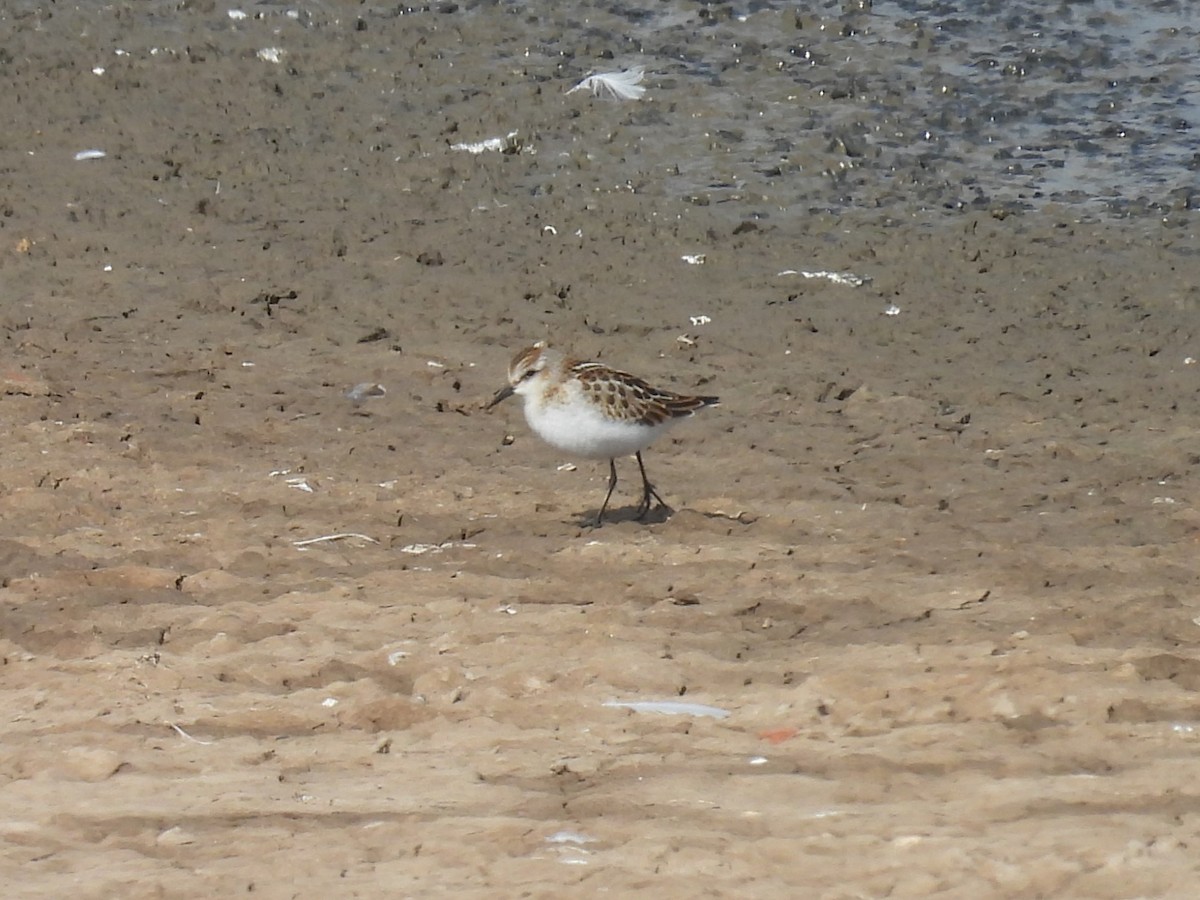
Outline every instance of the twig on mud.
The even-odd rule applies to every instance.
[[[182,728],[176,724],[172,723],[169,723],[172,729],[185,739],[194,743],[202,745],[211,745],[215,743],[214,741],[207,741],[198,739],[190,735]]]
[[[377,540],[361,533],[336,533],[292,542],[295,547],[301,548],[310,545],[322,542],[334,541],[353,538],[373,543],[378,543]]]

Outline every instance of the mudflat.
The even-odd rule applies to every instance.
[[[1,244],[0,468],[0,874],[11,897],[325,896],[1184,897],[1195,891],[1200,738],[1196,503],[1200,271],[1194,228],[1179,221],[1086,221],[1070,208],[986,209],[897,218],[852,211],[756,218],[595,177],[586,150],[554,154],[551,137],[635,157],[634,117],[666,101],[602,102],[528,79],[473,64],[463,46],[488,39],[487,17],[347,20],[335,39],[298,29],[279,63],[249,23],[220,42],[208,30],[223,8],[186,3],[168,24],[126,10],[81,27],[78,14],[12,19]],[[561,458],[531,435],[515,402],[484,413],[514,351],[543,338],[676,391],[722,397],[646,452],[647,469],[675,512],[636,522],[637,466],[624,459],[610,523],[588,528],[605,489],[607,465]],[[518,130],[508,153],[455,151],[451,146]]]

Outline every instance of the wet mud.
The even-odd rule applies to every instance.
[[[1194,889],[1199,604],[1196,598],[1199,261],[1193,220],[1168,198],[1189,176],[1128,190],[1136,211],[975,166],[965,150],[924,159],[908,141],[886,146],[841,64],[819,78],[792,45],[837,59],[845,41],[891,29],[940,48],[948,20],[905,25],[877,11],[749,9],[671,4],[654,25],[612,5],[253,5],[243,19],[201,2],[107,5],[102,12],[19,2],[4,20],[5,193],[0,218],[3,457],[0,461],[1,876],[28,897],[350,896],[1185,897]],[[561,458],[530,434],[515,403],[484,413],[515,349],[542,337],[679,391],[722,397],[646,452],[646,466],[674,514],[636,522],[637,470],[624,467],[609,524],[591,530],[608,466]],[[565,91],[587,74],[646,64],[646,97],[625,103]],[[778,18],[775,42],[726,56],[741,14]],[[763,92],[712,105],[728,81],[753,79]],[[506,153],[450,149],[517,131]],[[877,83],[878,59],[866,84],[906,91],[919,66]],[[815,113],[812,100],[843,80],[851,94]],[[995,84],[1021,53],[993,48]],[[1069,3],[1059,13],[1078,23],[1102,5]],[[786,126],[766,106],[793,102]]]

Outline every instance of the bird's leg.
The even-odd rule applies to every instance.
[[[657,493],[647,477],[640,451],[635,454],[643,481],[643,497],[638,509],[637,517],[640,521],[647,515],[650,509],[651,499],[657,500],[660,506],[669,511],[670,507]]]
[[[596,518],[595,527],[601,526],[603,516],[617,483],[617,474],[615,464],[615,459],[610,459],[610,477],[608,491]]]

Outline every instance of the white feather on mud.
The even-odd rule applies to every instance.
[[[636,66],[627,70],[589,75],[565,93],[570,94],[580,90],[589,90],[595,97],[603,96],[611,99],[630,100],[639,100],[645,93],[647,89],[640,84],[646,74],[643,66]]]

